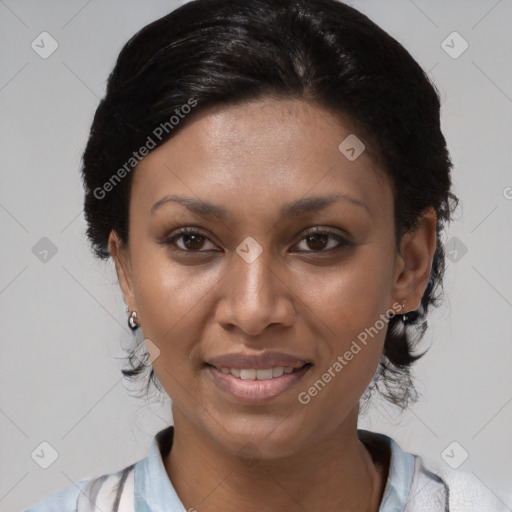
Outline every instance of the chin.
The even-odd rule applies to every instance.
[[[285,418],[281,417],[273,418],[252,416],[243,418],[233,416],[230,420],[223,419],[222,426],[217,424],[215,430],[219,437],[213,434],[219,444],[223,445],[225,449],[233,454],[251,458],[270,460],[286,457],[294,454],[299,450],[305,430],[304,426],[294,423],[291,417]]]

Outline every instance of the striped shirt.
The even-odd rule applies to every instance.
[[[511,512],[510,496],[505,500],[485,485],[471,473],[458,470],[444,470],[419,456],[402,450],[396,441],[386,435],[358,429],[358,436],[368,446],[388,446],[390,455],[388,476],[379,512]],[[117,472],[82,480],[71,486],[52,494],[24,512],[188,512],[180,500],[165,470],[164,459],[171,449],[174,431],[173,426],[169,426],[155,435],[148,454],[145,458]]]

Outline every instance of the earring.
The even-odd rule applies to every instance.
[[[136,323],[137,315],[136,311],[133,311],[128,318],[128,324],[131,330],[134,331],[138,329],[139,325]],[[127,309],[128,311],[130,310],[128,309]]]
[[[418,316],[418,312],[416,310],[412,310],[402,315],[402,320],[404,324],[408,323],[415,320]],[[405,298],[404,301],[402,305],[401,304],[403,310],[404,307],[406,302]]]
[[[407,299],[403,299],[405,300],[403,301],[401,306],[400,309],[404,309],[405,305],[405,304],[407,301]],[[405,323],[407,320],[407,315],[402,315],[402,319]]]
[[[408,314],[406,313],[402,315],[402,319],[404,323],[407,323],[408,319]],[[405,298],[401,306],[401,309],[404,309],[406,301],[406,299]]]

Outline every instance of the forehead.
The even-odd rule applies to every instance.
[[[357,136],[348,122],[321,107],[299,100],[264,99],[237,105],[211,107],[198,112],[170,139],[153,151],[140,162],[135,172],[132,188],[132,199],[146,211],[166,195],[175,194],[204,199],[215,198],[223,202],[226,210],[232,206],[235,210],[268,211],[273,205],[277,207],[294,199],[310,195],[341,194],[363,201],[372,215],[379,215],[380,210],[389,206],[392,198],[390,185],[380,170],[376,168],[369,145],[355,160],[350,160],[338,147],[350,136]]]

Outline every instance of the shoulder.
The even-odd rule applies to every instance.
[[[407,502],[406,512],[425,512],[450,510],[450,512],[510,512],[509,503],[511,496],[505,496],[504,491],[485,484],[472,472],[441,467],[430,460],[415,454],[415,470]]]
[[[135,463],[116,472],[104,474],[94,478],[84,479],[64,489],[57,491],[23,512],[90,512],[98,510],[133,510],[134,482],[134,471]]]

